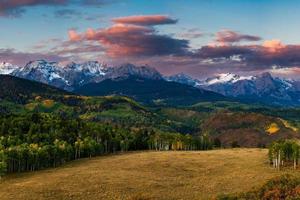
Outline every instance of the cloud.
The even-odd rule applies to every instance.
[[[185,31],[178,34],[177,34],[180,38],[191,39],[196,39],[207,35],[207,33],[203,33],[203,32],[196,28],[191,28],[193,29],[188,29]]]
[[[163,24],[167,23],[156,19],[157,14],[154,16],[148,16],[143,20],[138,20],[139,25],[131,24],[132,22],[136,23],[135,16],[122,18],[121,21],[114,19],[115,24],[108,28],[104,29],[94,29],[90,28],[84,33],[80,34],[73,30],[69,31],[69,39],[75,42],[80,40],[83,41],[97,41],[100,45],[105,47],[107,55],[112,57],[139,56],[173,55],[180,55],[184,54],[188,52],[189,44],[188,40],[171,38],[171,36],[158,34],[156,30],[150,25],[158,25],[159,23]],[[124,20],[125,23],[119,23]]]
[[[42,5],[53,5],[51,6],[59,5],[63,5],[67,3],[67,0],[1,0],[0,3],[0,16],[18,16],[22,14],[25,10],[23,9],[26,7]]]
[[[96,6],[98,7],[103,6],[109,4],[118,2],[120,0],[81,0],[81,4],[91,6]]]
[[[170,18],[169,16],[163,15],[140,15],[138,16],[131,16],[116,18],[112,20],[115,23],[125,24],[129,24],[145,26],[161,25],[166,24],[176,24],[178,20]]]
[[[240,63],[241,69],[239,70],[245,70],[262,69],[271,68],[275,66],[279,68],[288,67],[300,66],[300,45],[285,45],[277,40],[265,41],[262,45],[238,45],[216,46],[205,46],[198,50],[194,55],[195,56],[202,59],[209,59],[215,62],[233,61],[234,60]]]
[[[21,66],[25,64],[24,62],[27,62],[31,60],[36,60],[43,59],[51,61],[61,61],[65,59],[55,54],[51,54],[35,53],[28,53],[17,51],[14,49],[0,49],[0,61],[4,61],[7,62]]]
[[[220,43],[221,44],[232,43],[244,41],[252,42],[256,41],[260,41],[262,38],[258,36],[249,35],[245,34],[241,34],[230,30],[223,30],[216,33],[216,42]]]
[[[272,52],[276,52],[281,50],[285,48],[287,46],[285,45],[281,42],[281,41],[277,39],[272,39],[274,40],[268,40],[264,42],[262,46],[266,48],[270,51]]]
[[[81,40],[82,37],[73,29],[70,29],[68,32],[68,36],[71,41],[77,41]]]
[[[53,54],[64,56],[71,56],[75,54],[98,54],[103,54],[105,50],[105,49],[95,42],[91,41],[78,41],[74,43],[75,42],[65,41],[64,41],[59,43],[50,49],[50,51]]]
[[[0,17],[18,17],[22,15],[25,11],[25,9],[29,7],[40,6],[66,6],[70,5],[89,6],[101,6],[116,2],[119,0],[0,0]],[[67,12],[59,12],[55,14],[61,15],[60,14],[64,15],[68,14],[69,16],[73,11],[68,10],[64,10]]]
[[[71,9],[60,9],[62,10],[58,10],[54,12],[54,16],[57,18],[68,18],[77,17],[81,17],[82,13],[78,11]]]
[[[294,79],[299,80],[300,72],[300,67],[291,67],[289,68],[274,68],[268,71],[271,73],[271,74],[277,77],[293,78]]]

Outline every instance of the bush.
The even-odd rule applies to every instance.
[[[292,200],[300,199],[300,179],[289,175],[283,175],[285,176],[278,177],[273,179],[269,181],[259,189],[245,193],[244,193],[237,195],[222,195],[217,198],[219,200],[237,200],[241,199],[246,200],[283,200],[287,199]]]

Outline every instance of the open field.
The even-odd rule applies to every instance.
[[[0,194],[1,200],[12,199],[32,200],[37,199],[65,199],[152,199],[210,199],[221,193],[230,193],[248,191],[254,187],[258,187],[264,183],[269,179],[283,173],[273,169],[267,164],[267,150],[263,149],[230,149],[226,150],[221,150],[189,152],[172,151],[166,152],[140,152],[100,157],[91,159],[85,159],[72,162],[60,168],[45,170],[37,172],[12,175],[7,176],[0,185]],[[300,171],[286,171],[285,173],[297,173],[300,177]]]

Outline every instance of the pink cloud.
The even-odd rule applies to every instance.
[[[177,20],[175,19],[170,18],[169,16],[163,15],[140,15],[138,16],[131,16],[116,18],[112,20],[114,23],[129,24],[140,25],[145,26],[158,25],[169,24],[173,24],[177,23]]]
[[[105,29],[99,29],[97,30],[90,28],[84,33],[80,34],[73,30],[70,32],[69,30],[69,39],[72,41],[76,41],[80,40],[85,41],[97,41],[106,48],[106,52],[109,56],[113,57],[132,56],[148,56],[163,55],[182,54],[187,51],[188,47],[188,41],[186,40],[175,39],[169,36],[157,34],[156,30],[151,27],[138,25],[128,24],[121,24],[119,23]]]
[[[224,30],[216,33],[216,42],[221,43],[219,44],[223,45],[227,43],[231,43],[245,41],[257,41],[261,40],[261,38],[257,36],[249,35],[245,34],[241,34],[230,30]]]
[[[73,41],[77,41],[81,40],[81,36],[78,34],[77,33],[75,30],[72,29],[68,31],[68,35],[70,40]]]
[[[272,39],[274,40],[268,40],[263,43],[262,46],[266,48],[270,51],[274,53],[279,51],[285,48],[286,48],[286,44],[285,46],[281,41],[277,39]]]

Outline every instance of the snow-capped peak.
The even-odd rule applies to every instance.
[[[294,80],[285,79],[276,77],[275,80],[281,83],[285,88],[285,89],[289,89],[293,87],[296,81]]]
[[[37,60],[35,61],[31,61],[25,65],[25,66],[20,69],[20,71],[27,72],[29,72],[34,69],[36,70],[40,70],[47,74],[52,72],[55,71],[62,71],[62,67],[56,62],[48,62],[44,60]]]
[[[82,69],[87,71],[93,74],[105,75],[105,74],[104,70],[105,72],[106,65],[102,63],[100,63],[97,61],[89,61],[82,64]]]
[[[74,71],[86,73],[94,75],[105,75],[106,65],[97,61],[89,61],[79,64],[73,62],[69,64],[64,68],[67,70],[74,70]]]
[[[192,77],[186,74],[182,73],[178,73],[178,74],[173,75],[170,77],[174,77],[182,79],[194,79]]]
[[[48,62],[44,60],[35,60],[37,61],[32,61],[26,64],[26,65],[16,72],[16,75],[22,77],[29,77],[33,76],[32,79],[36,79],[36,77],[40,77],[38,79],[42,81],[40,82],[48,83],[48,81],[51,81],[55,79],[61,79],[63,80],[64,69],[56,62]]]
[[[177,74],[170,76],[165,77],[165,78],[167,81],[171,81],[180,83],[189,85],[194,86],[200,85],[200,81],[196,79],[195,79],[188,75],[183,73],[178,73],[180,74]]]
[[[19,68],[17,67],[19,66],[13,65],[11,63],[3,62],[1,63],[0,64],[0,74],[4,74],[7,75],[12,73]]]
[[[216,77],[209,78],[205,81],[205,85],[221,84],[226,83],[234,83],[243,80],[252,80],[256,78],[253,76],[242,76],[230,73],[222,73],[215,76]]]

